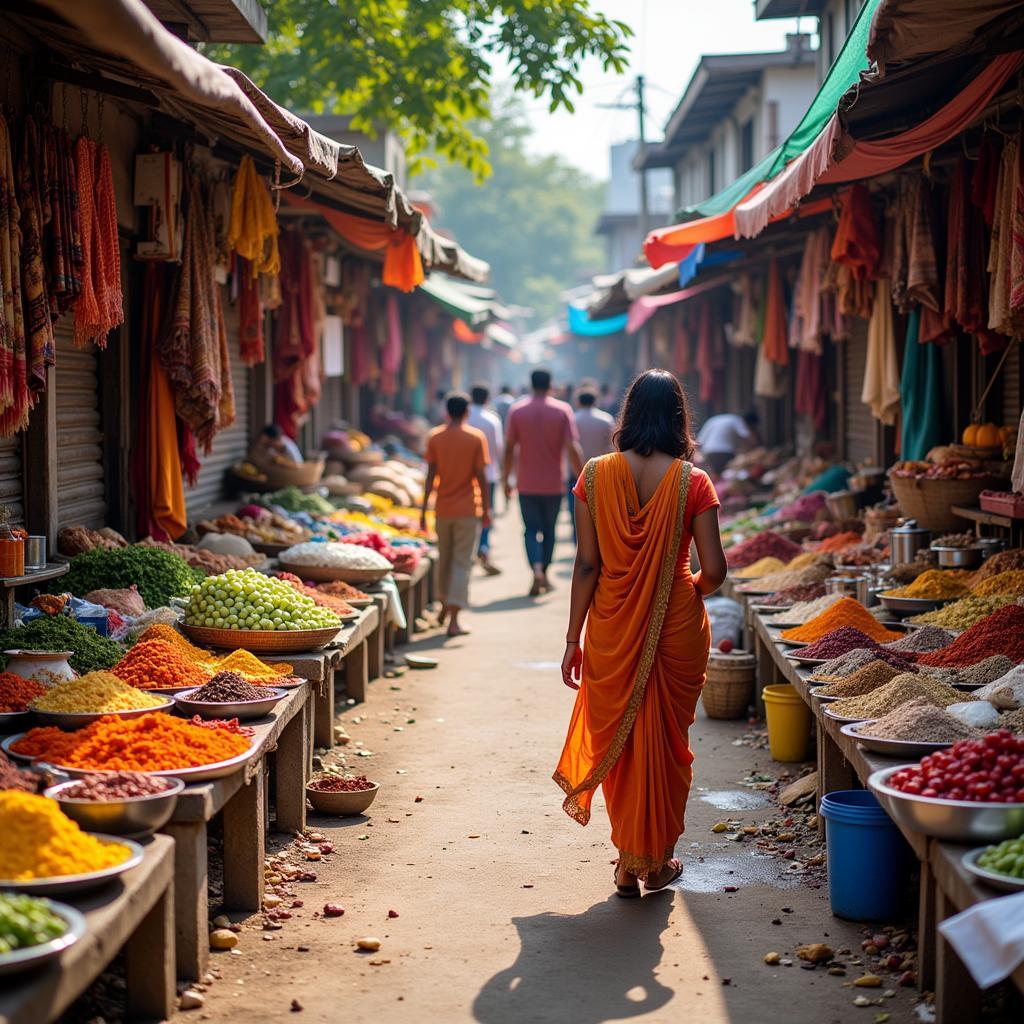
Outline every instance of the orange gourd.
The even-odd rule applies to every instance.
[[[976,445],[984,448],[999,447],[1002,442],[999,428],[992,423],[987,423],[979,427],[976,438]]]
[[[1004,426],[1000,431],[1001,442],[1004,446],[1012,442],[1016,439],[1017,432],[1017,428],[1012,426]]]
[[[975,446],[977,443],[977,436],[980,426],[972,423],[964,431],[962,437],[962,443],[966,446]]]

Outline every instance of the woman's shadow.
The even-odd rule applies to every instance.
[[[653,976],[662,958],[661,932],[666,928],[673,901],[671,892],[660,895],[627,902],[613,896],[578,915],[541,914],[514,920],[522,944],[516,962],[490,979],[481,990],[473,1005],[474,1019],[485,1024],[538,1024],[571,1021],[575,1024],[595,1024],[649,1013],[667,1005],[674,993]]]

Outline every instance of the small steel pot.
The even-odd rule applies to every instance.
[[[977,546],[955,548],[951,547],[935,547],[933,544],[932,549],[938,555],[938,564],[940,568],[954,568],[973,569],[982,562],[982,549]]]
[[[47,537],[42,535],[30,535],[26,541],[25,550],[25,570],[41,570],[46,568],[47,560]]]
[[[900,526],[889,531],[891,559],[893,565],[907,564],[915,561],[920,550],[929,546],[931,538],[931,531],[917,526],[917,520],[909,519]]]
[[[845,596],[857,598],[858,581],[867,577],[841,576],[828,577],[824,582],[825,589],[827,594],[839,594]]]

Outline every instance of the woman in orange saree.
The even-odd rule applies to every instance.
[[[628,391],[615,439],[617,451],[588,463],[576,487],[578,544],[562,673],[566,686],[578,690],[566,740],[554,778],[566,794],[562,809],[581,824],[588,823],[594,790],[602,785],[618,860],[615,882],[620,897],[640,896],[639,878],[649,893],[664,888],[682,873],[682,864],[672,856],[681,832],[692,775],[688,732],[705,677],[710,645],[710,629],[702,598],[720,587],[727,569],[718,529],[718,500],[708,475],[687,461],[694,453],[688,405],[679,381],[667,371],[651,370],[638,377]],[[695,540],[701,569],[690,574],[690,541]],[[586,620],[586,638],[581,651],[580,636]]]

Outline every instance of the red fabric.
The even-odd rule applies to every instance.
[[[824,373],[824,361],[823,356],[801,348],[797,358],[797,376],[795,394],[795,409],[797,413],[808,416],[818,431],[824,430],[827,424],[827,412]]]
[[[479,344],[483,339],[485,335],[481,332],[476,332],[464,321],[460,319],[453,320],[452,332],[456,340],[465,344]]]
[[[260,294],[260,286],[259,277],[251,272],[251,263],[238,255],[235,277],[238,289],[239,339],[240,355],[245,366],[253,366],[265,361],[264,324],[264,312]]]
[[[765,300],[765,316],[763,342],[765,359],[780,366],[786,366],[789,362],[789,350],[787,341],[788,329],[784,286],[777,258],[773,256],[769,262],[769,266]]]
[[[864,281],[876,278],[881,254],[881,242],[877,221],[867,188],[861,184],[856,184],[840,198],[842,207],[831,251],[832,261],[849,268],[857,280]]]
[[[991,227],[994,220],[998,180],[1002,148],[995,133],[986,133],[983,138],[971,181],[971,202],[981,210],[986,224]]]
[[[314,335],[311,255],[308,245],[298,231],[290,230],[283,234],[281,242],[281,281],[282,303],[277,313],[273,350],[273,365],[275,388],[275,421],[292,440],[297,436],[300,417],[307,412],[311,404],[305,375],[306,363],[316,352],[316,339]]]

